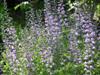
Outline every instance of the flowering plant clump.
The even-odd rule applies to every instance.
[[[100,73],[100,59],[99,61],[100,49],[99,44],[100,40],[100,36],[99,32],[100,30],[98,21],[95,14],[98,10],[100,10],[98,7],[99,5],[97,1],[92,0],[88,0],[84,1],[84,0],[79,1],[65,0],[41,0],[27,1],[20,3],[16,6],[14,6],[14,8],[10,7],[16,10],[10,10],[8,1],[4,0],[4,3],[0,4],[0,55],[0,75],[99,75]],[[22,19],[16,19],[19,18],[12,15],[20,15],[24,15],[23,20],[21,21],[18,21]],[[23,11],[20,7],[24,8],[23,7],[24,5],[28,7],[23,9],[25,9],[24,13],[22,13]],[[13,2],[12,5],[13,7]],[[94,9],[96,10],[91,10]],[[2,47],[1,45],[2,42]]]
[[[93,57],[95,53],[94,49],[95,50],[96,49],[95,45],[96,41],[95,43],[96,35],[96,33],[94,29],[95,29],[95,27],[92,23],[89,17],[87,17],[88,15],[87,16],[83,15],[82,19],[82,23],[81,21],[82,25],[84,36],[85,39],[84,39],[86,47],[85,49],[87,50],[84,52],[85,56],[84,58],[85,62],[84,63],[86,72],[90,72],[93,68],[94,70],[93,61],[94,63]]]

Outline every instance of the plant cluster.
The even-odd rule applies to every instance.
[[[16,10],[20,7],[26,6],[24,7],[27,7],[22,9],[27,9],[23,12],[25,12],[25,22],[22,24],[26,24],[22,27],[21,23],[18,22],[13,20],[15,18],[12,18],[9,14],[6,1],[4,1],[4,5],[0,5],[0,51],[1,55],[0,60],[0,75],[51,75],[99,75],[100,73],[100,57],[99,59],[100,53],[100,31],[98,21],[98,16],[95,14],[100,14],[100,13],[96,13],[100,8],[98,8],[99,4],[93,0],[85,0],[87,1],[81,0],[80,1],[74,0],[76,1],[68,0],[43,0],[43,5],[42,9],[40,8],[35,8],[29,1],[23,2],[13,8]],[[95,3],[96,4],[98,5],[96,7]],[[92,8],[93,9],[95,10],[93,12]]]

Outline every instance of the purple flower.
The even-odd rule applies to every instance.
[[[90,35],[90,37],[95,37],[95,35],[96,37],[95,32],[91,32]]]
[[[85,43],[90,43],[90,39],[88,38],[86,38],[85,41]]]

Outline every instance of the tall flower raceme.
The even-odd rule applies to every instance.
[[[77,6],[75,6],[75,11],[74,15],[75,23],[75,28],[76,30],[75,35],[79,36],[80,34],[81,36],[82,30],[81,25],[80,20],[81,22],[81,14],[80,16],[81,12],[81,9]]]
[[[43,26],[42,17],[42,13],[41,15],[42,11],[43,10],[36,10],[33,8],[30,9],[30,10],[26,12],[26,24],[29,28],[30,26],[30,28],[36,36],[37,37],[40,35],[41,31],[41,26]]]
[[[64,6],[65,8],[64,1],[65,0],[58,0],[57,5],[57,11],[59,18],[59,20],[61,23],[62,24],[65,26],[68,26],[68,21],[65,9]]]
[[[50,41],[50,45],[52,43],[53,46],[56,43],[56,40],[58,36],[60,35],[61,32],[61,27],[62,27],[62,25],[60,21],[61,21],[61,18],[58,17],[58,14],[56,13],[57,11],[56,9],[54,9],[55,11],[52,11],[53,6],[52,7],[50,1],[47,2],[47,1],[45,1],[45,9],[44,9],[44,14],[45,14],[45,26],[46,26],[46,31],[47,31],[49,38],[51,41]],[[54,7],[55,8],[55,7]]]
[[[61,21],[61,18],[59,17],[58,16],[57,10],[55,6],[56,6],[55,1],[53,2],[53,1],[51,2],[51,0],[47,0],[49,1],[45,0],[45,5],[44,3],[45,8],[44,11],[45,19],[45,23],[47,35],[48,42],[48,46],[52,48],[50,48],[51,52],[50,50],[51,54],[50,54],[52,58],[53,59],[55,58],[51,55],[54,55],[56,51],[56,46],[58,41],[59,35],[60,37],[62,25],[60,21]],[[54,6],[51,4],[52,2],[55,4]],[[52,59],[52,65],[54,65],[54,63]],[[55,10],[55,11],[54,12],[54,10]]]
[[[12,26],[6,26],[8,27],[3,30],[4,31],[4,35],[3,40],[5,47],[7,51],[6,52],[6,56],[10,64],[11,70],[14,70],[12,71],[16,73],[18,69],[17,66],[18,68],[19,61],[17,60],[16,51],[16,42],[17,44],[16,39],[16,31],[14,27]],[[10,21],[10,18],[9,18],[9,22],[8,22],[5,23],[9,25],[11,23],[8,23],[13,21]],[[7,17],[7,19],[8,19],[8,18]]]
[[[52,66],[53,60],[53,59],[52,55],[53,57],[52,52],[51,42],[52,44],[51,39],[52,39],[49,27],[53,25],[53,20],[54,18],[51,12],[51,9],[50,0],[44,0],[44,8],[45,6],[44,11],[44,16],[46,17],[44,17],[46,29],[45,28],[46,32],[46,36],[51,49],[50,50],[50,54],[48,51],[48,53],[50,56],[50,58],[47,58],[47,60],[52,59],[52,61],[51,62],[47,61],[45,62],[48,62],[44,64],[49,65],[47,67],[47,68],[51,66]],[[48,72],[51,73],[51,70],[50,67]],[[46,55],[45,54],[45,56],[46,56]],[[43,56],[43,58],[44,58],[44,57]],[[48,63],[49,63],[50,64],[48,64]]]
[[[72,54],[77,57],[75,58],[75,62],[80,63],[82,62],[82,59],[81,59],[81,53],[78,47],[78,44],[80,43],[80,40],[78,38],[81,34],[83,32],[81,31],[81,24],[80,24],[80,19],[82,18],[80,17],[80,10],[78,6],[77,7],[75,7],[74,19],[75,18],[75,26],[73,26],[73,28],[72,28],[71,32],[73,36],[71,37],[74,38],[72,39],[72,42],[75,42],[73,43],[74,46],[73,46],[73,49],[75,49],[75,51],[73,52],[73,50],[72,50]],[[75,46],[75,47],[74,47]],[[75,53],[75,54],[74,54]]]
[[[43,10],[41,9],[39,10],[35,10],[34,23],[34,25],[36,29],[36,34],[38,37],[43,33],[44,25],[43,18],[43,14],[42,16]]]
[[[31,47],[28,49],[29,50],[29,53],[27,53],[27,51],[26,51],[26,56],[28,54],[29,57],[31,55],[31,57],[30,57],[32,60],[29,61],[29,59],[27,58],[28,61],[30,62],[29,64],[31,69],[32,68],[32,63],[34,63],[34,62],[36,58],[39,57],[39,55],[36,55],[35,58],[32,58],[32,56],[34,56],[34,53],[36,53],[36,52],[42,52],[38,50],[38,51],[36,51],[38,47],[37,47],[36,50],[32,47],[39,46],[42,41],[40,42],[37,41],[40,40],[40,39],[43,36],[43,21],[42,22],[43,18],[42,18],[43,16],[42,16],[42,10],[36,10],[37,9],[31,8],[29,11],[26,12],[26,24],[29,27],[29,32],[31,33],[28,36],[26,36],[28,38],[28,42],[27,42],[29,46],[28,47]],[[32,50],[30,51],[31,48],[33,48],[34,50],[32,51]],[[37,67],[35,67],[35,64],[33,66],[38,69]],[[39,48],[41,48],[41,46]],[[34,61],[32,62],[32,61]],[[43,38],[42,38],[43,39]],[[43,43],[42,43],[43,44]],[[30,61],[31,61],[31,62]]]
[[[14,27],[12,22],[12,18],[10,17],[9,16],[7,12],[7,8],[6,1],[4,0],[5,16],[5,22],[3,23],[3,27],[4,26],[2,30],[3,32],[3,40],[6,51],[6,57],[10,65],[10,69],[15,73],[17,73],[18,69],[18,66],[19,62],[16,55],[17,55],[16,48],[17,41],[16,40],[16,31],[15,27]]]
[[[88,73],[91,74],[91,72],[94,68],[94,64],[93,66],[94,60],[94,56],[96,47],[95,46],[96,42],[95,38],[96,40],[95,24],[94,26],[90,18],[90,15],[88,14],[83,12],[81,15],[81,22],[82,30],[84,34],[83,37],[84,35],[85,49],[84,56],[85,54],[84,59],[84,68],[85,66],[84,70],[86,71],[87,75]]]
[[[80,27],[81,27],[80,20],[80,13],[78,12],[80,12],[78,8],[79,7],[75,7],[75,11],[73,15],[74,19],[75,20],[73,25],[71,27],[69,35],[69,49],[70,51],[74,62],[79,63],[81,63],[82,62],[80,49],[78,47],[79,42],[80,42],[78,38],[80,35],[81,30]]]
[[[77,34],[75,28],[72,28],[69,35],[69,48],[72,55],[73,61],[77,63],[81,63],[82,62],[80,50],[78,48],[78,43]]]
[[[32,50],[33,47],[36,43],[38,37],[40,33],[37,34],[38,31],[36,26],[38,25],[38,21],[37,23],[35,15],[35,11],[32,7],[29,11],[26,11],[26,16],[25,14],[26,20],[26,24],[27,28],[26,26],[22,33],[23,37],[22,35],[22,40],[19,41],[21,41],[20,44],[22,45],[23,53],[23,57],[26,63],[25,62],[26,66],[25,64],[26,68],[27,66],[28,74],[32,74],[33,71],[34,73],[35,66],[33,61],[33,59],[34,61],[33,56],[35,52],[35,50]]]

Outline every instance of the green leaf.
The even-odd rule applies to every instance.
[[[14,7],[14,8],[16,11],[19,7],[24,6],[25,7],[30,4],[29,3],[28,1],[24,1],[26,2],[22,2]]]

